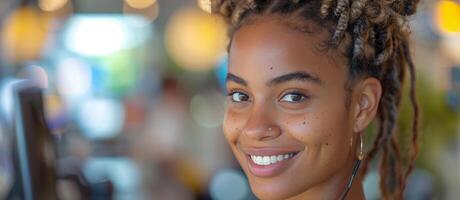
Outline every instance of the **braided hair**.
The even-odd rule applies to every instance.
[[[363,164],[362,174],[366,174],[369,168],[370,162],[381,153],[379,167],[381,195],[385,199],[402,199],[407,179],[414,167],[414,163],[418,152],[418,126],[419,110],[416,99],[415,88],[416,77],[414,64],[411,57],[408,39],[410,32],[407,18],[415,13],[419,0],[281,0],[212,0],[212,13],[222,16],[229,26],[230,44],[233,33],[253,16],[274,15],[298,19],[297,22],[310,21],[324,28],[330,32],[330,38],[324,42],[328,48],[337,47],[349,38],[346,47],[346,55],[349,67],[348,74],[348,80],[345,88],[350,89],[351,83],[359,77],[370,76],[380,80],[383,91],[377,114],[379,124],[377,134]],[[400,149],[402,145],[396,140],[395,132],[403,82],[407,69],[410,75],[409,94],[413,112],[411,136],[408,155],[402,155]],[[295,26],[301,31],[309,32],[300,26]]]

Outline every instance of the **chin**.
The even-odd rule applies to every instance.
[[[287,183],[281,183],[280,185],[280,181],[272,180],[268,179],[264,180],[257,179],[259,180],[254,180],[255,177],[248,177],[250,186],[252,191],[258,199],[267,200],[276,200],[285,199],[296,196],[297,195],[301,193],[305,189],[300,189],[300,191],[296,191],[295,187],[291,187],[295,185],[290,185]]]
[[[253,192],[258,199],[267,200],[276,200],[287,199],[287,198],[295,196],[295,194],[292,194],[288,192],[290,191],[282,190],[280,191],[279,189],[277,190],[261,188],[257,188],[257,186],[251,186],[251,188]]]
[[[258,199],[267,200],[273,200],[286,199],[291,196],[289,195],[284,194],[279,191],[266,189],[262,188],[258,188],[257,186],[252,186],[251,184],[251,188],[253,192]]]

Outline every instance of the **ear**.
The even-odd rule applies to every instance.
[[[353,129],[354,132],[362,132],[373,120],[378,110],[379,104],[381,98],[382,92],[382,87],[380,82],[377,78],[369,77],[359,83],[356,87],[355,94],[356,96],[354,104],[355,110],[355,121]]]

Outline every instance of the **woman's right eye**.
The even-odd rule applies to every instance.
[[[228,95],[230,96],[232,101],[235,102],[240,102],[247,101],[249,100],[249,96],[241,92],[233,92]]]

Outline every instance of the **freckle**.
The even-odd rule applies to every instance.
[[[306,122],[306,121],[304,121],[303,123],[305,126]]]
[[[274,69],[272,68],[274,67],[270,67],[270,70]]]
[[[328,143],[326,141],[326,146],[328,146]]]

